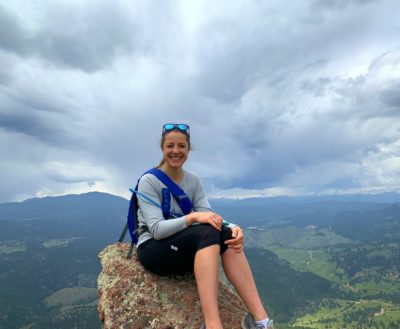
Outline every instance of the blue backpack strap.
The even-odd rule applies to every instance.
[[[133,193],[138,194],[136,195],[151,204],[161,209],[163,214],[164,219],[169,219],[172,215],[174,219],[183,215],[180,213],[175,213],[170,211],[170,201],[171,199],[169,190],[167,188],[163,188],[165,189],[162,189],[162,203],[161,205],[156,202],[150,198],[146,195],[136,190],[130,189],[129,190]]]
[[[162,190],[163,196],[162,201],[163,199],[162,205],[157,204],[156,202],[138,191],[139,182],[142,177],[146,174],[151,173],[151,169],[140,176],[137,182],[135,189],[129,189],[132,193],[130,201],[128,213],[127,218],[127,222],[117,242],[122,242],[128,230],[131,237],[132,244],[136,244],[138,240],[137,232],[138,226],[137,216],[138,204],[138,195],[140,195],[143,199],[156,206],[161,208],[165,219],[170,218],[170,194],[167,188]]]
[[[152,168],[146,172],[140,177],[134,190],[130,189],[132,196],[130,202],[126,225],[125,226],[118,241],[122,242],[128,230],[132,241],[128,255],[128,259],[130,259],[133,251],[133,247],[138,241],[137,231],[138,227],[137,215],[138,203],[138,194],[149,202],[162,209],[164,219],[169,219],[171,215],[170,208],[170,203],[171,199],[170,194],[171,193],[177,201],[183,213],[188,215],[192,210],[192,204],[189,198],[182,189],[163,172],[155,168]],[[167,188],[162,188],[162,204],[158,205],[157,203],[138,191],[138,187],[141,177],[148,173],[155,175]]]
[[[132,257],[133,249],[134,245],[137,243],[138,239],[136,232],[138,227],[137,222],[137,213],[138,205],[137,194],[133,193],[130,201],[127,219],[127,222],[122,232],[118,241],[119,242],[123,242],[123,240],[127,232],[128,231],[129,231],[131,238],[131,242],[129,250],[127,257],[128,260]],[[137,190],[138,185],[137,183],[136,188]]]
[[[137,232],[138,226],[137,214],[138,206],[138,198],[137,198],[139,182],[143,175],[149,172],[145,172],[145,173],[141,175],[137,182],[136,186],[134,190],[130,189],[131,193],[132,192],[127,219],[127,223],[121,236],[118,242],[122,242],[122,241],[128,229],[131,237],[131,245],[130,250],[128,254],[128,260],[132,253],[133,245],[137,244],[138,240]],[[153,203],[156,203],[147,197],[144,195],[142,196],[146,198]]]
[[[137,223],[137,217],[138,201],[136,193],[132,193],[129,208],[127,219],[127,221],[128,227],[132,242],[132,244],[136,244],[138,240],[138,238],[136,232],[138,224]],[[138,186],[139,183],[137,183],[135,190],[137,190]]]
[[[161,207],[163,214],[164,219],[169,219],[171,214],[170,211],[171,194],[170,193],[168,189],[169,188],[163,188],[162,191],[162,202]]]
[[[153,168],[146,172],[154,175],[165,185],[166,185],[169,191],[174,197],[179,205],[184,215],[191,213],[193,207],[192,203],[189,198],[181,188],[170,178],[162,171],[156,168]]]

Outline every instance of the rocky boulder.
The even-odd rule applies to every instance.
[[[121,244],[117,243],[106,247],[99,255],[103,269],[98,278],[99,302],[98,306],[100,318],[105,329],[121,328],[126,329],[199,329],[203,319],[195,281],[193,275],[160,277],[145,270],[138,261],[135,252],[130,260],[126,258],[129,248],[129,244]],[[240,328],[240,321],[246,312],[243,304],[237,295],[221,282],[220,287],[219,304],[222,321],[225,328],[233,329]]]

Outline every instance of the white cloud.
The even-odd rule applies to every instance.
[[[160,161],[159,142],[162,123],[169,121],[190,123],[194,148],[186,167],[201,176],[212,196],[269,196],[273,195],[398,189],[398,144],[400,140],[400,45],[398,41],[397,1],[297,1],[288,5],[278,1],[260,2],[243,0],[235,2],[162,2],[140,1],[131,2],[81,1],[37,1],[28,5],[17,0],[0,6],[0,25],[2,31],[12,28],[12,34],[0,33],[0,81],[0,149],[2,156],[0,176],[4,183],[0,202],[29,196],[95,190],[101,190],[124,195],[141,173]]]

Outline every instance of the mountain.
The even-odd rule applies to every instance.
[[[0,204],[0,240],[20,239],[24,237],[37,237],[42,239],[61,238],[79,235],[86,236],[117,234],[118,226],[122,228],[126,219],[127,208],[129,203],[126,199],[108,194],[95,192],[78,195],[68,195],[57,197],[49,197],[30,199],[22,202],[8,203]]]
[[[256,205],[262,203],[267,203],[270,205],[279,204],[320,202],[324,201],[345,202],[356,202],[379,203],[396,203],[400,202],[400,192],[383,192],[385,193],[367,194],[336,194],[296,196],[263,197],[238,199],[234,199],[216,198],[211,200],[222,203],[228,204],[233,202],[237,203],[238,202],[242,204],[251,204]]]
[[[399,216],[400,200],[397,193],[368,196],[329,196],[317,197],[313,196],[301,197],[256,198],[239,200],[214,199],[210,201],[213,208],[227,220],[244,227],[258,226],[268,228],[277,228],[291,225],[302,227],[313,225],[320,227],[334,227],[346,236],[358,239],[362,239],[370,235],[374,222],[381,221],[392,223],[389,234],[394,234],[396,230],[400,231]],[[385,234],[385,229],[379,235]],[[390,204],[389,200],[396,200]],[[370,197],[373,202],[367,201]],[[377,202],[384,199],[386,202]],[[398,238],[399,234],[394,236]]]
[[[100,327],[97,311],[97,277],[101,270],[97,257],[98,253],[107,245],[116,242],[125,223],[128,201],[122,198],[102,193],[88,193],[86,194],[32,199],[21,202],[0,204],[0,328],[20,328],[24,326],[31,328],[93,328]],[[60,303],[52,303],[54,295],[59,297]],[[95,294],[88,294],[89,289],[95,289]]]
[[[295,198],[268,198],[237,200],[211,200],[212,205],[225,219],[240,224],[245,230],[247,254],[263,299],[280,328],[332,328],[362,328],[359,324],[368,320],[377,328],[396,328],[396,320],[400,324],[399,308],[400,282],[400,205],[396,195],[373,196],[371,200],[356,196],[331,199],[317,197]],[[125,223],[129,200],[108,194],[95,192],[83,194],[30,199],[22,202],[0,204],[0,328],[97,328],[101,327],[97,311],[97,278],[101,270],[97,254],[107,246],[116,242]],[[328,315],[334,311],[341,315],[332,320]],[[312,325],[308,322],[311,315],[316,322]]]
[[[105,193],[93,192],[76,195],[68,195],[53,197],[48,197],[28,199],[21,202],[0,203],[0,220],[10,220],[19,221],[41,219],[52,219],[56,213],[60,219],[73,221],[74,219],[83,215],[88,217],[94,219],[96,215],[111,216],[115,216],[115,209],[122,213],[126,213],[127,200],[123,198]]]

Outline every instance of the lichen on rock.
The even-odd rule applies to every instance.
[[[99,255],[103,269],[98,278],[99,302],[98,306],[100,318],[104,329],[199,329],[203,319],[196,284],[193,275],[189,274],[182,276],[158,276],[147,271],[142,267],[134,253],[131,260],[126,258],[130,244],[118,243],[106,247]],[[225,328],[233,329],[240,328],[240,321],[247,311],[239,297],[221,282],[219,293],[219,304],[221,319]]]

